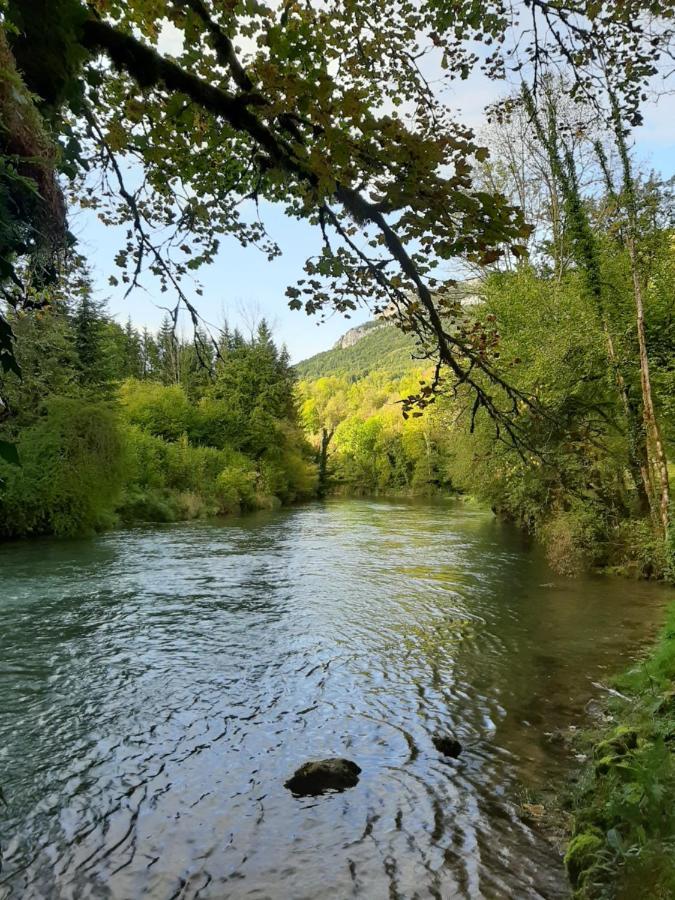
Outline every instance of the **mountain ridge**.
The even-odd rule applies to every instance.
[[[413,358],[416,347],[414,338],[398,329],[392,322],[380,319],[374,319],[348,330],[331,349],[316,354],[296,364],[294,368],[300,379],[312,380],[330,375],[350,378],[356,381],[374,371],[384,371],[394,376],[399,376],[420,366],[420,361]]]

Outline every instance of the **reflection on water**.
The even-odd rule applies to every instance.
[[[596,682],[626,663],[659,623],[666,594],[653,586],[606,579],[558,580],[516,535],[485,514],[459,505],[339,501],[215,525],[199,523],[118,533],[83,542],[39,541],[0,547],[2,581],[0,651],[0,770],[7,806],[0,809],[0,898],[294,898],[553,898],[567,896],[559,855],[518,814],[519,784],[543,787],[570,765],[563,752],[546,743],[544,733],[579,718]],[[358,787],[343,793],[298,800],[282,786],[292,771],[309,757],[348,756],[363,768]],[[450,729],[466,748],[456,761],[440,757],[430,740],[435,731]]]

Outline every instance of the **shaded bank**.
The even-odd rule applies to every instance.
[[[572,800],[573,834],[567,849],[565,863],[577,897],[584,900],[646,897],[666,900],[675,896],[675,681],[675,603],[670,608],[665,628],[650,654],[616,680],[616,690],[606,708],[602,724],[584,735],[584,749],[588,758]]]

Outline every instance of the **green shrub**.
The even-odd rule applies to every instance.
[[[180,513],[176,496],[170,492],[156,488],[148,488],[132,487],[126,491],[118,508],[118,512],[122,521],[129,524],[136,522],[148,522],[165,523],[177,521],[180,517]]]
[[[652,578],[673,580],[673,552],[671,546],[673,539],[672,530],[669,541],[664,541],[653,527],[650,519],[633,519],[622,523],[616,529],[613,542],[612,565],[623,574],[631,574],[639,578]]]
[[[182,434],[189,432],[194,420],[194,413],[184,388],[180,385],[165,385],[158,383],[128,379],[120,386],[120,398],[126,419],[132,424],[137,425],[150,434],[170,440],[178,440]]]
[[[545,548],[547,559],[553,570],[559,575],[572,576],[581,574],[592,566],[602,563],[606,541],[605,523],[599,510],[592,505],[576,502],[567,510],[555,512],[539,529],[539,536]]]
[[[111,525],[114,521],[115,507],[123,485],[125,472],[125,446],[117,415],[109,406],[52,396],[44,405],[43,414],[36,423],[20,432],[18,445],[21,467],[16,467],[0,462],[0,534],[9,537],[51,533],[62,536],[80,534]]]
[[[230,461],[221,471],[217,477],[215,492],[219,506],[219,511],[224,514],[238,512],[242,509],[251,509],[255,507],[257,474],[252,462],[242,455],[233,452],[230,456]]]

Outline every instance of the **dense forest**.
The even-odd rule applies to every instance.
[[[0,532],[6,537],[46,534],[69,535],[86,533],[121,522],[170,521],[267,507],[313,495],[316,481],[314,467],[298,421],[294,397],[294,378],[285,351],[277,348],[264,320],[250,337],[223,329],[216,347],[203,335],[194,340],[179,340],[168,317],[158,335],[136,331],[130,322],[121,328],[93,297],[86,271],[71,276],[62,294],[37,312],[10,314],[22,376],[8,374],[3,387],[4,408],[11,412],[2,428],[5,441],[16,448],[20,464],[0,459]]]

